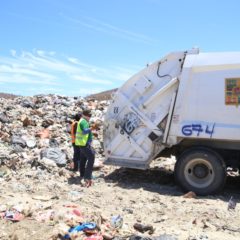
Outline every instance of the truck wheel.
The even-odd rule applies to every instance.
[[[209,149],[201,148],[197,149],[193,149],[185,151],[179,158],[176,163],[174,173],[175,171],[175,180],[184,190],[188,191],[192,191],[200,195],[206,195],[215,193],[221,190],[224,186],[226,178],[226,167],[224,162],[222,158],[215,152]]]

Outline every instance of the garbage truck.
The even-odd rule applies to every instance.
[[[105,159],[105,164],[120,166],[128,168],[147,169],[152,161],[157,157],[168,157],[175,156],[176,160],[174,171],[175,181],[186,191],[193,191],[197,194],[202,195],[214,194],[220,191],[224,186],[227,174],[227,170],[238,171],[240,166],[240,52],[215,52],[203,53],[195,48],[187,51],[174,52],[153,63],[148,65],[141,71],[133,76],[116,91],[106,112],[103,131]]]

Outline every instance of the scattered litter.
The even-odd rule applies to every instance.
[[[32,196],[32,199],[36,200],[47,201],[51,200],[53,197],[54,196],[40,195],[35,195],[37,196]]]
[[[34,138],[28,138],[26,141],[26,143],[27,147],[32,148],[34,148],[36,145],[36,139]]]
[[[111,226],[114,228],[121,228],[123,224],[123,218],[119,215],[115,216],[114,215],[111,219]]]
[[[151,225],[144,225],[139,223],[135,223],[133,227],[134,227],[134,229],[142,233],[147,232],[150,234],[153,234],[154,230],[153,226]]]
[[[235,210],[237,204],[236,201],[232,195],[228,203],[228,210]]]
[[[189,192],[184,195],[183,194],[183,198],[195,198],[198,196],[193,192],[191,191]]]
[[[131,235],[129,239],[130,240],[152,240],[152,239],[148,237],[144,237],[136,235]]]
[[[97,228],[95,227],[97,227],[95,223],[84,223],[82,224],[81,224],[71,228],[68,230],[69,234],[66,234],[64,237],[64,239],[71,239],[70,234],[72,234],[82,231],[93,230]]]
[[[56,164],[61,166],[66,165],[66,155],[61,149],[57,148],[49,148],[42,150],[41,154],[41,158],[45,158],[43,157],[53,160]]]
[[[13,209],[14,210],[9,210],[5,212],[4,218],[13,222],[17,222],[22,220],[24,217],[25,216],[21,213]]]
[[[11,173],[10,169],[6,166],[1,166],[0,169],[0,177],[6,177],[7,176]]]
[[[48,211],[39,212],[37,213],[35,219],[40,222],[46,222],[54,219],[55,213],[55,211],[53,210],[46,210]]]

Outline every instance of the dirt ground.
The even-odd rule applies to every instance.
[[[237,203],[236,209],[231,211],[227,209],[229,199],[232,195],[238,203],[240,196],[240,176],[228,177],[226,186],[223,192],[218,195],[202,197],[198,196],[194,198],[183,198],[184,194],[174,181],[173,170],[173,163],[167,159],[166,161],[155,161],[149,170],[144,171],[107,166],[93,172],[94,184],[91,188],[82,187],[79,182],[78,174],[73,174],[64,168],[56,172],[48,172],[43,171],[33,172],[29,169],[23,169],[8,179],[0,178],[0,206],[21,206],[25,218],[18,222],[14,222],[4,219],[0,219],[0,239],[30,240],[56,239],[59,226],[66,216],[66,209],[74,205],[79,209],[85,221],[102,221],[110,222],[113,216],[121,215],[124,225],[118,230],[110,232],[110,236],[120,237],[127,240],[131,234],[149,237],[160,237],[157,239],[181,239],[192,240],[197,239],[230,240],[240,239],[240,207]],[[152,226],[153,230],[141,233],[132,227],[136,223]],[[46,216],[50,212],[55,214],[50,220]],[[39,215],[40,211],[46,215]],[[85,239],[80,237],[76,239]],[[38,219],[42,216],[42,220]]]

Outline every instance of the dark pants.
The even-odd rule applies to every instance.
[[[93,149],[90,145],[86,145],[88,146],[79,146],[80,154],[80,177],[82,177],[85,179],[89,180],[93,177],[92,176],[93,167],[95,159],[95,153]]]
[[[80,151],[79,151],[77,146],[73,143],[73,160],[74,166],[73,170],[76,171],[80,170],[79,169],[80,154]]]

